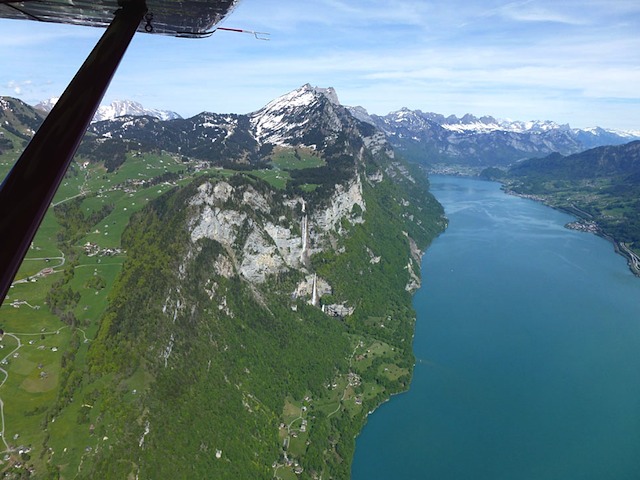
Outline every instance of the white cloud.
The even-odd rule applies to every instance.
[[[22,91],[20,87],[17,83],[13,81],[9,81],[7,85],[7,88],[13,92],[14,94],[19,95],[23,92]]]
[[[14,94],[19,96],[26,92],[30,90],[33,84],[33,80],[24,80],[22,81],[10,80],[6,83],[5,87],[9,90]]]
[[[512,2],[497,9],[493,12],[508,19],[520,22],[540,22],[557,23],[571,25],[584,25],[586,22],[577,15],[575,10],[571,13],[563,13],[558,10],[559,3],[557,3],[546,8],[531,0],[524,0],[526,1]]]
[[[106,98],[129,98],[142,94],[157,106],[188,115],[204,110],[241,113],[258,109],[274,97],[308,82],[320,86],[334,86],[344,103],[357,103],[379,114],[386,108],[437,106],[436,111],[457,113],[466,106],[471,113],[502,115],[498,110],[505,110],[514,118],[541,118],[571,121],[570,112],[591,111],[593,122],[608,126],[597,120],[600,113],[617,111],[620,120],[640,127],[640,93],[635,90],[640,81],[640,3],[635,0],[607,0],[521,1],[487,0],[481,3],[470,0],[384,0],[243,0],[224,26],[271,32],[271,42],[259,42],[248,36],[219,32],[210,39],[193,41],[137,34],[112,84]],[[24,96],[45,98],[60,94],[98,38],[101,30],[64,26],[53,28],[28,22],[0,21],[0,86],[24,77],[34,80],[31,86],[16,84]]]

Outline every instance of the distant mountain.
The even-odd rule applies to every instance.
[[[162,120],[169,120],[183,118],[178,114],[171,111],[152,109],[148,109],[139,103],[131,100],[116,100],[108,105],[103,105],[99,107],[92,121],[94,122],[114,119],[118,117],[127,115],[134,116],[150,116]],[[51,110],[58,100],[58,98],[54,97],[36,104],[35,108],[47,113]]]
[[[43,115],[22,101],[11,97],[0,97],[0,155],[15,148],[22,149],[30,139],[43,121]]]
[[[519,162],[506,171],[495,168],[484,169],[482,177],[500,180],[507,191],[538,200],[556,208],[564,210],[579,218],[579,222],[573,222],[569,227],[602,235],[615,243],[617,251],[626,257],[630,267],[636,275],[640,274],[640,140],[621,145],[598,147],[567,156],[555,153],[543,158],[534,158]]]
[[[586,147],[591,148],[607,145],[618,145],[640,139],[640,131],[627,132],[621,131],[609,130],[597,127],[586,129],[574,129],[573,131],[579,141]]]
[[[543,158],[535,158],[518,163],[510,168],[509,173],[516,177],[525,177],[554,180],[577,180],[607,178],[617,178],[621,183],[630,178],[640,185],[640,141],[634,141],[623,145],[599,147],[565,157],[556,153]]]
[[[567,156],[597,146],[622,144],[640,138],[640,132],[620,132],[597,127],[590,129],[573,129],[568,125],[562,125],[549,121],[521,121],[499,120],[489,116],[478,118],[469,114],[459,118],[454,115],[446,117],[436,113],[427,113],[417,110],[402,109],[384,116],[370,115],[361,107],[350,108],[352,114],[361,120],[372,124],[384,131],[393,147],[409,160],[426,164],[452,164],[476,166],[505,166],[526,158],[543,157],[555,151]]]

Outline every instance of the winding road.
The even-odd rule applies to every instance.
[[[43,332],[31,333],[17,333],[5,332],[3,336],[8,336],[13,338],[16,340],[17,346],[0,360],[0,365],[4,364],[3,362],[6,361],[16,353],[19,349],[23,347],[23,344],[19,336],[29,336],[52,335],[60,334],[59,332],[70,327],[64,326],[56,330]],[[0,396],[0,419],[1,423],[0,428],[0,436],[5,446],[5,450],[0,452],[3,453],[12,451],[5,438],[5,429],[6,427],[4,413],[4,402]],[[9,378],[9,372],[1,366],[0,367],[0,373],[4,375],[0,383],[0,390]],[[89,341],[85,331],[79,328],[75,328],[83,334],[85,343]]]

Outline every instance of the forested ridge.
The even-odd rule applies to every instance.
[[[442,208],[429,193],[425,173],[395,157],[381,133],[351,116],[346,109],[307,85],[250,116],[202,114],[186,121],[170,123],[140,116],[95,124],[67,174],[2,309],[5,381],[0,390],[4,413],[4,436],[9,452],[1,471],[6,478],[225,478],[234,479],[349,478],[356,437],[370,412],[393,394],[408,389],[413,367],[412,339],[415,317],[410,298],[419,284],[421,253],[445,225]],[[21,104],[8,102],[7,118],[18,135],[4,129],[0,168],[7,170],[16,158],[16,148],[40,117]]]
[[[273,478],[273,462],[285,462],[286,453],[278,433],[286,400],[309,398],[308,443],[296,459],[304,468],[301,478],[348,478],[355,439],[369,411],[390,395],[408,388],[413,364],[412,339],[414,320],[410,293],[404,289],[410,278],[406,267],[411,255],[407,230],[423,248],[441,228],[441,209],[425,191],[426,183],[401,185],[388,180],[364,190],[368,206],[364,223],[351,226],[341,253],[326,252],[311,258],[319,273],[335,286],[332,301],[349,301],[356,307],[353,315],[345,319],[332,318],[304,302],[296,300],[292,311],[290,296],[302,274],[293,272],[275,277],[258,288],[237,277],[230,279],[214,275],[216,258],[225,253],[216,241],[201,239],[197,254],[181,267],[189,242],[183,227],[188,211],[188,202],[202,180],[157,199],[133,219],[123,238],[129,258],[112,293],[111,304],[89,353],[90,374],[113,379],[101,393],[107,429],[118,434],[111,450],[102,450],[89,476],[116,478],[138,470],[143,478]],[[376,393],[356,409],[340,409],[328,419],[334,409],[327,386],[351,372],[361,376],[363,385],[377,384]],[[383,342],[393,350],[356,368],[353,352],[359,343]],[[121,394],[131,389],[130,380],[143,376],[149,385],[128,403],[117,400]],[[179,290],[183,306],[173,318],[162,313],[171,291]],[[392,364],[404,373],[393,379],[381,374],[381,364]],[[413,204],[410,222],[398,203],[401,196]],[[170,345],[171,353],[167,359],[157,355],[159,345]],[[380,253],[382,258],[378,264],[372,264],[367,249]],[[216,297],[210,298],[204,287],[215,281]],[[135,448],[144,435],[144,449]],[[331,412],[319,405],[330,402]]]

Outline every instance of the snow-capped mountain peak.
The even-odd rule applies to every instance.
[[[270,143],[278,145],[288,144],[292,138],[301,139],[301,133],[312,118],[322,115],[322,119],[318,121],[318,126],[328,132],[337,132],[342,127],[334,109],[340,106],[337,96],[333,88],[319,88],[306,84],[301,87],[277,98],[261,109],[251,114],[250,119],[256,139],[261,143]],[[309,142],[309,146],[314,146],[313,142]]]
[[[580,130],[586,133],[596,136],[609,134],[610,135],[616,135],[633,140],[637,140],[640,136],[640,130],[626,130],[622,131],[603,128],[597,126],[595,127],[588,127]]]
[[[183,118],[178,114],[171,111],[145,108],[141,103],[129,100],[116,100],[108,105],[101,105],[94,116],[92,122],[107,120],[111,120],[121,116],[151,116],[163,120],[169,120]],[[35,108],[48,113],[58,101],[59,97],[53,97],[37,104]]]
[[[40,102],[33,107],[36,108],[36,109],[47,113],[50,112],[54,105],[56,104],[59,99],[59,97],[51,97],[50,99],[44,100]]]
[[[177,118],[182,118],[177,113],[169,111],[154,109],[150,109],[146,108],[141,104],[137,102],[129,100],[116,100],[111,103],[112,104],[100,106],[94,117],[93,121],[110,120],[120,116],[130,115],[131,116],[151,116],[163,120],[169,120]]]
[[[362,108],[350,109],[351,113],[362,121],[366,121],[381,129],[386,135],[392,145],[407,157],[418,162],[435,163],[449,163],[479,165],[506,165],[525,158],[545,156],[555,151],[566,155],[603,145],[616,145],[640,138],[639,132],[621,132],[597,127],[589,129],[573,129],[568,125],[546,120],[521,121],[496,119],[490,116],[477,117],[469,113],[460,117],[453,115],[447,116],[403,108],[384,116],[370,115]]]

